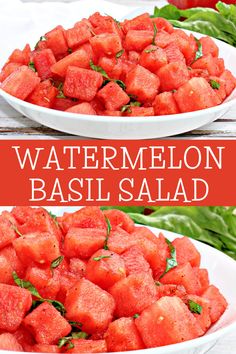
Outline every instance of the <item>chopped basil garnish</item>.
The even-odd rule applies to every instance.
[[[126,86],[124,82],[120,80],[112,79],[110,78],[106,72],[102,67],[98,66],[95,65],[91,59],[90,61],[90,68],[95,71],[99,73],[106,79],[104,83],[105,84],[106,84],[112,81],[113,82],[117,83],[124,91],[126,88]]]
[[[84,332],[80,331],[81,332],[73,332],[69,335],[71,336],[64,337],[60,339],[59,338],[58,344],[58,348],[63,348],[61,347],[67,346],[67,350],[72,349],[74,348],[74,344],[72,342],[73,339],[84,339],[88,338],[88,334]]]
[[[94,257],[93,260],[95,261],[99,261],[103,259],[110,258],[111,258],[111,255],[100,255],[102,256]]]
[[[158,49],[156,48],[149,48],[151,49],[147,49],[143,52],[147,53],[151,53],[156,51]]]
[[[220,83],[218,83],[218,82],[214,80],[210,80],[210,84],[213,89],[215,89],[219,90],[220,88]]]
[[[137,314],[136,314],[132,317],[135,319],[139,317],[141,315]]]
[[[68,321],[71,326],[76,327],[81,327],[84,325],[80,322],[74,321]]]
[[[126,86],[124,82],[123,81],[114,79],[115,80],[111,80],[114,81],[116,83],[124,90],[126,89]]]
[[[128,113],[132,113],[132,109],[130,108],[135,107],[140,107],[141,105],[141,103],[137,101],[133,102],[132,102],[128,105],[124,105],[121,109],[122,114],[123,113],[127,111]]]
[[[157,45],[156,44],[155,42],[158,31],[157,27],[155,23],[153,23],[154,30],[154,34],[152,42],[153,45]]]
[[[202,312],[202,306],[195,302],[191,300],[188,300],[188,306],[191,312],[197,314],[199,314],[199,316]]]
[[[197,44],[198,49],[197,50],[195,55],[195,59],[194,59],[193,63],[199,59],[203,56],[203,50],[201,42],[195,37],[194,38]]]
[[[117,53],[116,56],[117,59],[121,57],[123,55],[124,51],[124,49],[123,49]]]
[[[64,96],[63,88],[63,84],[61,81],[57,88],[59,91],[57,96],[55,97],[58,98],[66,98],[65,94]],[[54,214],[49,214],[53,217],[52,215]]]
[[[16,225],[15,225],[11,222],[10,222],[12,226],[12,227],[16,234],[18,234],[21,238],[23,236],[22,233],[21,234],[17,227]]]
[[[34,62],[30,61],[32,62],[29,62],[28,66],[32,71],[36,72],[36,70]]]
[[[38,42],[36,43],[35,48],[36,50],[38,48],[39,42],[44,41],[48,40],[47,39],[45,36],[41,36]]]
[[[57,226],[58,226],[57,216],[50,211],[48,211],[49,214],[54,221]],[[58,87],[62,84],[61,82],[60,85]]]
[[[167,258],[166,261],[166,268],[163,274],[161,275],[160,279],[168,272],[172,269],[179,265],[178,264],[176,257],[176,250],[174,246],[172,244],[168,239],[165,239],[169,247],[171,258]]]
[[[56,268],[61,264],[64,259],[64,256],[59,256],[59,257],[52,261],[50,267],[51,271],[52,270]]]
[[[105,215],[105,219],[107,224],[107,232],[105,241],[104,245],[104,249],[107,250],[109,250],[108,245],[108,240],[110,233],[112,229],[110,222],[110,221]]]

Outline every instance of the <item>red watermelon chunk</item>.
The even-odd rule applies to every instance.
[[[97,72],[91,70],[79,68],[74,66],[69,66],[67,70],[65,81],[63,89],[65,95],[73,98],[77,98],[83,101],[91,101],[95,97],[98,90],[102,85],[103,81],[103,78],[101,74]]]
[[[147,273],[152,275],[152,271],[149,264],[144,257],[143,253],[139,247],[137,246],[133,246],[123,253],[121,257],[124,261],[125,266],[127,274],[128,275],[132,274]]]
[[[210,73],[208,74],[214,76],[218,76],[221,74],[221,70],[222,70],[219,65],[218,58],[213,57],[211,54],[209,54],[207,55],[202,57],[193,63],[191,66],[194,69],[204,69],[208,71]]]
[[[117,254],[109,250],[101,249],[92,255],[87,264],[85,277],[92,282],[102,288],[106,290],[112,286],[117,282],[122,279],[126,278],[126,270],[124,260]]]
[[[90,40],[90,43],[95,53],[95,54],[99,55],[103,54],[108,55],[115,55],[122,50],[122,44],[121,39],[119,35],[114,33],[103,33],[92,37]]]
[[[184,264],[188,262],[190,263],[192,267],[199,267],[200,265],[201,258],[200,254],[194,245],[189,238],[185,237],[181,237],[183,238],[176,238],[172,243],[176,250],[176,256],[178,265],[180,265]]]
[[[26,45],[23,50],[17,49],[16,48],[10,56],[8,60],[8,62],[13,63],[18,63],[22,65],[28,65],[30,60],[30,56],[31,50],[29,44],[26,44]]]
[[[153,31],[139,30],[129,30],[126,36],[124,44],[125,49],[129,51],[135,51],[140,52],[146,48],[146,47],[152,43],[153,39]]]
[[[4,333],[0,334],[0,349],[3,350],[9,350],[13,351],[22,352],[23,350],[22,346],[20,345],[14,335],[9,333]]]
[[[200,314],[196,313],[193,313],[193,314],[197,320],[197,321],[201,327],[204,333],[209,329],[211,325],[210,310],[210,301],[201,297],[194,295],[188,295],[187,298],[187,304],[189,304],[189,301],[192,301],[201,306],[201,312]]]
[[[41,82],[28,97],[27,100],[29,102],[43,107],[50,108],[52,107],[54,100],[58,92],[57,88],[53,86],[50,80],[46,80],[46,81]]]
[[[61,77],[65,77],[68,67],[71,66],[83,68],[87,69],[89,68],[89,64],[91,57],[88,52],[85,49],[81,48],[80,49],[63,58],[54,64],[51,68],[52,73],[53,73],[60,76]]]
[[[20,66],[20,67],[7,77],[1,85],[0,88],[6,92],[17,98],[24,100],[28,97],[30,93],[34,90],[39,83],[40,79],[35,72],[32,71],[29,67],[25,66]]]
[[[159,78],[148,70],[140,65],[138,65],[127,74],[126,79],[127,93],[130,94],[137,96],[137,100],[141,102],[152,101],[155,97],[157,95],[160,84]]]
[[[75,347],[66,351],[69,353],[103,353],[107,352],[107,348],[105,340],[93,340],[77,339],[79,340],[74,339],[72,342],[74,346]]]
[[[181,299],[185,302],[186,302],[187,296],[188,296],[186,290],[183,285],[165,284],[160,284],[156,286],[158,287],[156,288],[157,292],[157,299],[159,299],[166,296],[171,297],[175,296]]]
[[[105,242],[106,236],[106,230],[104,229],[85,228],[81,228],[71,227],[65,237],[64,246],[64,251],[66,256],[70,258],[74,257],[78,257],[84,259],[91,257],[96,251],[103,247]]]
[[[163,115],[178,114],[179,112],[179,110],[173,95],[173,92],[163,92],[156,96],[156,97],[153,103],[153,104],[155,115]]]
[[[102,113],[101,111],[101,115],[110,116],[122,116],[122,112],[120,111],[106,110],[105,109]]]
[[[60,313],[56,309],[53,305],[47,302],[41,304],[28,315],[25,318],[23,322],[25,327],[32,333],[35,339],[38,344],[57,344],[58,340],[62,337],[66,336],[70,333],[72,328],[70,325]]]
[[[135,241],[131,235],[124,230],[118,226],[117,227],[116,229],[111,231],[109,235],[108,242],[108,249],[118,254],[121,254],[135,244]]]
[[[125,20],[122,24],[122,28],[125,33],[126,33],[130,30],[148,30],[152,31],[153,29],[153,24],[149,14],[148,13],[144,13],[134,18],[129,20]]]
[[[129,51],[128,56],[128,60],[133,63],[136,64],[138,64],[140,59],[140,55],[141,56],[139,52],[135,51]]]
[[[31,333],[22,325],[21,325],[14,334],[15,337],[19,343],[23,348],[26,352],[28,348],[29,348],[35,344],[35,341]]]
[[[13,240],[17,237],[17,235],[14,229],[15,225],[15,220],[8,217],[8,214],[1,214],[0,217],[0,249],[4,248],[6,246],[11,244]]]
[[[218,288],[213,285],[212,285],[207,288],[207,290],[203,293],[202,297],[210,302],[210,314],[211,322],[214,323],[219,320],[219,319],[225,311],[228,305],[227,301],[224,297],[220,292]]]
[[[207,36],[205,37],[200,38],[200,42],[202,46],[202,49],[203,55],[207,55],[210,54],[214,57],[218,57],[219,53],[219,49],[213,39]]]
[[[19,63],[14,63],[8,62],[10,63],[5,64],[1,72],[0,73],[0,83],[2,82],[16,70],[21,66],[23,65]]]
[[[163,30],[162,30],[158,32],[157,33],[157,34],[155,38],[155,44],[157,47],[164,48],[171,42],[171,37],[169,33]]]
[[[33,61],[38,74],[42,80],[45,80],[51,77],[52,75],[51,66],[56,63],[56,60],[54,55],[51,49],[46,49],[39,51],[35,51],[33,54]]]
[[[46,36],[46,46],[51,49],[56,57],[56,58],[61,55],[65,55],[66,54],[68,50],[68,46],[66,41],[64,33],[65,31],[62,26],[57,26],[56,28],[47,33],[46,32],[45,38]]]
[[[24,265],[17,256],[16,252],[12,245],[10,245],[0,250],[0,257],[4,257],[12,267],[12,270],[15,270],[19,276],[19,277],[23,277],[25,273],[25,267]],[[13,278],[12,280],[12,285],[13,283]]]
[[[174,28],[170,22],[163,18],[159,17],[155,18],[152,18],[153,25],[154,24],[155,24],[158,31],[158,32],[163,30],[164,31],[165,31],[171,34],[172,33],[174,32]]]
[[[0,284],[0,330],[3,331],[13,332],[17,330],[21,323],[24,317],[31,307],[32,303],[32,298],[31,294],[28,290],[15,286],[4,284]]]
[[[236,86],[236,80],[232,74],[229,70],[225,70],[221,75],[220,78],[224,80],[225,80],[225,88],[227,96],[230,95]]]
[[[70,108],[77,104],[77,102],[75,102],[68,98],[57,98],[57,96],[54,100],[52,107],[52,109],[58,110],[61,111],[65,111]]]
[[[43,353],[60,353],[61,351],[59,347],[58,346],[58,345],[39,344],[35,344],[32,348],[33,353],[34,352]]]
[[[133,117],[144,116],[154,116],[154,111],[153,107],[138,107],[132,106],[123,114],[126,116],[131,116],[129,117],[135,116]]]
[[[193,294],[197,295],[200,294],[201,290],[201,285],[199,280],[196,275],[193,268],[191,267],[190,263],[186,263],[186,264],[178,266],[174,268],[167,273],[160,279],[161,283],[166,284],[170,284],[183,285],[185,288],[188,294]]]
[[[105,334],[105,339],[107,344],[107,348],[109,352],[118,352],[129,351],[133,350],[144,349],[145,347],[138,331],[135,325],[133,318],[127,318],[123,317],[118,319],[114,321],[110,324],[106,333]]]
[[[95,110],[93,108],[91,104],[87,102],[85,102],[73,106],[67,109],[66,112],[77,113],[77,114],[88,115],[95,115],[97,114]]]
[[[50,265],[52,261],[60,256],[59,243],[55,236],[54,236],[49,233],[43,232],[45,233],[38,232],[34,232],[36,233],[31,233],[14,240],[13,245],[18,256],[22,263],[26,265],[30,265],[33,262],[43,265]]]
[[[108,84],[103,87],[100,91],[98,91],[97,97],[102,100],[107,110],[117,110],[121,109],[124,105],[128,104],[130,100],[130,98],[117,83],[113,82],[109,82]]]
[[[116,58],[106,57],[107,56],[103,56],[99,58],[98,65],[102,67],[109,77],[113,79],[119,79],[122,73],[123,68],[122,63],[122,61]]]
[[[207,269],[201,269],[197,267],[194,267],[194,271],[199,280],[199,281],[201,285],[201,289],[200,294],[201,294],[206,291],[209,286],[210,286],[209,277]]]
[[[75,27],[67,30],[65,33],[66,40],[68,44],[69,48],[74,48],[79,46],[82,44],[86,43],[92,36],[91,30],[87,24],[83,21],[79,21],[81,22],[77,22]]]
[[[9,284],[13,283],[12,282],[12,275],[13,269],[11,264],[5,257],[0,255],[0,283]]]
[[[66,314],[67,319],[69,320],[81,322],[83,325],[82,330],[90,334],[101,331],[106,330],[110,322],[111,322],[115,306],[114,300],[110,294],[100,288],[96,285],[85,279],[81,279],[80,281],[75,284],[72,288],[68,290],[65,302]]]
[[[166,65],[159,69],[158,74],[158,76],[160,80],[160,85],[161,91],[169,91],[178,89],[181,86],[189,80],[189,72],[186,65],[184,63],[180,62],[173,62]]]
[[[116,209],[109,209],[103,211],[104,215],[109,219],[111,226],[112,230],[114,230],[118,227],[122,228],[123,229],[129,233],[132,233],[134,230],[134,223],[132,219],[124,212],[120,210]]]
[[[60,289],[57,295],[57,300],[58,300],[63,303],[64,303],[66,297],[67,291],[75,285],[77,281],[81,278],[79,274],[76,274],[71,272],[67,270],[62,270],[58,268],[54,271],[56,279],[58,279],[60,283]]]
[[[156,300],[156,286],[153,279],[151,275],[146,273],[141,273],[139,274],[131,274],[126,278],[121,280],[115,284],[113,286],[109,291],[115,300],[116,306],[115,314],[119,317],[127,317],[139,314],[146,308]]]
[[[212,87],[218,96],[221,102],[223,102],[225,99],[227,95],[226,92],[226,81],[218,77],[212,76],[209,77],[209,82],[211,86],[212,86],[212,82],[215,82],[219,84],[219,87],[216,88]]]
[[[74,273],[75,274],[79,277],[84,277],[86,271],[86,267],[87,263],[85,261],[78,258],[71,258],[70,261],[69,268],[70,272]]]
[[[196,338],[203,335],[203,331],[194,316],[189,310],[182,300],[177,297],[163,297],[144,310],[140,316],[135,321],[135,323],[147,348],[157,347],[167,345],[178,343]]]
[[[174,93],[174,97],[181,112],[190,112],[204,109],[212,107],[216,105],[220,104],[220,100],[215,92],[204,78],[199,77],[194,77],[184,84]]]
[[[165,51],[161,48],[159,48],[153,45],[150,45],[144,49],[141,55],[139,62],[142,66],[155,73],[156,72],[163,66],[167,64],[168,64],[168,59]]]
[[[176,62],[183,62],[185,65],[186,61],[185,58],[183,54],[175,42],[173,42],[171,43],[165,47],[164,51],[167,57],[167,59],[169,63]]]

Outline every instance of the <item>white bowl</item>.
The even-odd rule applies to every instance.
[[[20,113],[37,122],[51,128],[67,133],[91,138],[114,139],[141,139],[160,138],[183,133],[200,127],[222,117],[226,113],[227,113],[236,102],[236,89],[224,103],[218,106],[211,108],[194,112],[162,116],[142,117],[120,117],[85,115],[63,112],[42,107],[25,102],[10,95],[0,89],[0,95],[14,108]],[[236,48],[225,43],[214,39],[220,50],[220,55],[225,61],[225,65],[236,77]],[[145,9],[140,9],[127,16],[127,19],[145,11]],[[192,32],[198,38],[202,36],[201,34]],[[185,32],[191,33],[189,30]]]
[[[226,299],[229,305],[227,309],[219,321],[213,326],[210,329],[203,337],[177,344],[161,347],[142,350],[132,351],[124,352],[129,354],[135,354],[133,353],[142,354],[202,354],[206,353],[215,345],[217,341],[224,337],[227,333],[236,329],[236,284],[235,280],[236,268],[236,262],[232,259],[221,252],[209,246],[197,241],[193,240],[194,245],[196,246],[201,255],[201,267],[208,270],[211,283],[217,286]],[[161,231],[172,242],[176,237],[180,237],[180,235],[175,233],[150,227],[149,229],[153,231],[157,236]],[[62,215],[64,211],[71,212],[77,210],[78,208],[63,207],[63,208],[57,207],[46,208],[57,215]],[[8,354],[6,353],[16,354],[16,352],[0,350],[0,354]],[[6,209],[0,208],[0,211]],[[122,354],[123,352],[116,353]]]

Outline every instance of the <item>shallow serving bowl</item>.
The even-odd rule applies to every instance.
[[[229,305],[227,309],[219,321],[202,337],[192,340],[177,344],[161,347],[142,350],[125,352],[131,354],[137,353],[138,354],[203,354],[208,352],[215,345],[217,341],[224,337],[227,333],[236,329],[236,284],[235,280],[236,268],[236,262],[232,259],[224,254],[213,248],[197,241],[193,240],[193,242],[201,254],[201,268],[208,268],[211,283],[217,286],[225,297]],[[161,232],[171,241],[181,236],[175,233],[150,227],[151,230],[157,235]],[[64,211],[71,212],[79,208],[66,207],[64,208],[58,207],[46,208],[57,215],[61,215]],[[0,350],[0,354],[8,354],[6,353],[16,354],[16,352],[9,352]],[[0,208],[0,210],[6,210],[6,208]]]

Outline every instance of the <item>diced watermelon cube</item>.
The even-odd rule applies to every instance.
[[[201,289],[200,294],[201,294],[206,291],[209,286],[210,286],[209,277],[207,269],[202,269],[197,267],[193,267],[194,271],[198,278],[201,285]]]
[[[101,74],[97,72],[91,70],[79,68],[74,66],[69,66],[67,70],[65,81],[63,89],[65,95],[69,97],[77,98],[83,101],[91,101],[95,97],[98,90],[102,85],[103,81],[103,78]]]
[[[39,83],[40,79],[35,72],[32,71],[29,67],[25,66],[21,66],[16,70],[3,81],[0,87],[1,89],[10,94],[20,99],[25,100],[29,95],[36,87]]]
[[[91,58],[88,52],[87,52],[82,48],[79,49],[66,57],[65,57],[60,60],[53,65],[52,64],[51,70],[53,73],[62,77],[65,77],[68,67],[71,66],[83,68],[88,69],[89,67],[90,60]]]
[[[123,253],[121,256],[124,261],[127,274],[128,275],[132,274],[147,273],[152,275],[152,271],[149,264],[146,260],[141,249],[137,246],[133,246]]]
[[[101,112],[101,115],[110,116],[122,116],[122,112],[120,111],[106,110],[105,110]]]
[[[67,291],[75,285],[77,281],[81,278],[79,274],[78,275],[66,270],[62,270],[58,268],[54,270],[55,276],[59,281],[60,283],[60,289],[57,295],[57,300],[58,300],[63,303],[64,303],[66,297]]]
[[[75,284],[72,288],[68,290],[65,302],[66,314],[67,319],[80,322],[83,324],[82,327],[83,331],[90,334],[100,331],[106,330],[110,322],[111,322],[115,306],[114,300],[110,294],[100,288],[96,285],[85,279],[81,279],[80,281]]]
[[[88,18],[93,27],[93,31],[95,34],[108,33],[113,33],[118,34],[121,38],[123,35],[123,33],[121,29],[114,19],[110,16],[103,16],[99,13],[97,12]]]
[[[166,296],[171,297],[175,296],[180,298],[181,299],[185,302],[188,296],[186,290],[183,285],[165,284],[160,284],[156,286],[158,287],[156,288],[157,292],[157,299],[159,299]]]
[[[99,207],[93,206],[89,207],[84,207],[73,213],[68,213],[70,214],[65,213],[61,219],[60,217],[60,223],[62,228],[65,233],[67,233],[70,227],[87,228],[103,229],[107,230],[107,226],[105,218],[102,211],[101,211]]]
[[[209,82],[211,86],[212,86],[212,82],[215,82],[219,84],[219,87],[216,88],[212,87],[218,96],[222,103],[224,101],[227,95],[226,92],[226,81],[218,77],[212,76],[209,77]]]
[[[229,96],[232,92],[236,86],[236,80],[235,78],[229,70],[225,70],[221,75],[220,78],[224,80],[225,80],[225,88],[227,96]]]
[[[201,306],[201,312],[200,314],[196,313],[193,313],[197,321],[201,327],[204,333],[209,329],[211,325],[210,310],[210,301],[201,297],[194,295],[188,295],[187,298],[187,303],[188,305],[189,301],[192,301]]]
[[[177,89],[189,80],[189,72],[186,65],[182,62],[173,62],[166,65],[159,69],[158,74],[158,76],[160,80],[160,85],[161,91],[169,91]]]
[[[55,307],[51,304],[47,302],[41,304],[28,315],[25,318],[23,322],[25,327],[32,333],[37,343],[42,344],[57,344],[58,340],[62,337],[64,337],[70,333],[72,328],[65,318],[63,318],[59,311],[57,311]]]
[[[153,104],[155,115],[163,115],[178,114],[179,112],[179,110],[173,95],[173,92],[163,92],[159,94],[158,94],[155,99],[153,103]]]
[[[35,233],[28,234],[17,239],[13,241],[13,245],[17,254],[17,255],[23,264],[29,265],[33,262],[43,265],[50,265],[52,261],[60,256],[59,243],[55,236],[48,233],[35,232]]]
[[[122,253],[135,244],[135,241],[131,235],[124,230],[118,226],[116,229],[111,231],[109,235],[107,245],[108,243],[108,249],[118,254],[120,254]]]
[[[176,252],[176,256],[178,265],[180,265],[184,264],[188,262],[190,263],[192,267],[199,267],[200,265],[201,257],[199,252],[189,238],[185,237],[180,237],[182,238],[176,238],[172,243],[172,244],[175,248]]]
[[[25,279],[31,282],[36,288],[42,297],[48,299],[55,299],[60,289],[60,280],[55,277],[50,268],[40,268],[36,266],[32,266],[34,267],[29,267],[26,272]]]
[[[106,333],[105,334],[105,339],[107,344],[107,348],[109,352],[118,352],[129,351],[133,350],[144,349],[145,347],[138,331],[135,325],[133,318],[127,318],[123,317],[118,319],[114,321],[110,324]]]
[[[39,51],[35,51],[33,55],[33,61],[38,74],[42,80],[45,80],[51,77],[52,77],[52,75],[51,66],[56,63],[56,60],[54,55],[51,49],[46,49]]]
[[[29,64],[31,51],[29,44],[26,44],[26,45],[23,50],[15,49],[11,55],[10,56],[8,60],[8,62],[14,63],[18,63],[22,65],[26,65],[27,66]]]
[[[64,31],[65,33],[65,31],[62,26],[58,26],[58,27],[47,33],[46,32],[45,38],[46,36],[46,41],[47,48],[50,48],[53,52],[57,59],[58,56],[66,54],[68,50],[68,46],[66,41]]]
[[[163,297],[144,310],[140,316],[135,321],[135,323],[147,348],[157,347],[172,344],[174,344],[193,339],[203,335],[203,332],[195,317],[189,310],[182,300],[177,297]]]
[[[174,32],[174,28],[170,22],[165,19],[161,17],[156,17],[158,18],[153,18],[152,20],[153,24],[155,24],[158,31],[158,32],[163,30],[171,34],[172,33]]]
[[[14,335],[9,333],[4,333],[0,334],[0,349],[3,350],[9,350],[18,352],[22,352],[23,350],[22,346],[20,345]]]
[[[191,44],[189,38],[186,34],[186,33],[181,30],[175,30],[171,35],[171,41],[177,45],[177,46],[183,54],[186,59],[189,58],[189,54],[191,56],[193,56],[195,52],[191,53]],[[195,48],[196,50],[196,47]]]
[[[144,13],[134,18],[129,20],[125,20],[122,24],[122,28],[125,33],[126,33],[130,30],[148,30],[152,31],[153,29],[153,24],[149,14],[148,13]]]
[[[174,97],[181,112],[190,112],[208,108],[215,106],[220,104],[220,100],[215,92],[204,78],[196,77],[191,79],[180,87],[174,94]]]
[[[71,258],[70,261],[69,268],[71,272],[75,274],[79,277],[84,277],[86,270],[86,262],[78,258]]]
[[[211,54],[209,54],[207,55],[202,57],[193,63],[191,66],[194,69],[206,69],[209,73],[210,75],[214,76],[218,76],[221,74],[221,70],[222,70],[219,65],[218,58],[213,57]]]
[[[190,263],[186,263],[186,264],[178,266],[174,268],[168,272],[160,279],[161,283],[166,284],[170,284],[183,285],[185,288],[188,294],[193,294],[197,295],[200,294],[201,289],[201,285],[199,280],[196,275],[193,268],[191,267]]]
[[[103,353],[107,352],[107,346],[105,340],[95,340],[75,339],[71,341],[74,346],[72,349],[67,350],[67,353]]]
[[[11,213],[15,219],[16,219],[17,223],[21,224],[21,225],[25,223],[26,219],[27,219],[32,216],[32,214],[34,210],[32,207],[28,206],[17,206],[12,209]]]
[[[128,56],[128,60],[133,63],[136,64],[138,64],[140,59],[140,53],[136,51],[129,51]]]
[[[122,279],[126,278],[126,270],[124,260],[117,254],[108,250],[102,249],[94,253],[90,259],[87,264],[85,277],[92,282],[102,288],[106,290],[112,286],[117,282]]]
[[[70,29],[66,30],[65,35],[66,40],[68,44],[69,48],[74,48],[79,46],[82,44],[86,43],[92,36],[91,30],[87,24],[83,21],[79,21],[81,22],[77,22],[75,27]]]
[[[17,235],[14,229],[16,223],[15,221],[8,217],[8,214],[1,214],[0,217],[0,249],[1,249],[11,244],[13,240],[17,237]]]
[[[15,337],[19,343],[23,348],[24,350],[28,350],[27,349],[35,344],[35,341],[32,335],[22,324],[17,330],[14,334]]]
[[[58,345],[39,344],[35,344],[32,348],[33,353],[34,352],[43,353],[60,353],[61,351],[59,347],[58,346]]]
[[[155,44],[157,47],[164,48],[169,44],[170,44],[171,40],[171,37],[169,33],[163,30],[162,30],[158,32],[157,33],[157,34],[155,38]]]
[[[20,261],[16,254],[16,252],[12,245],[10,245],[0,250],[0,257],[4,257],[9,263],[11,266],[13,268],[11,269],[16,271],[19,277],[23,277],[25,273],[25,268],[24,264]],[[12,280],[12,285],[14,282],[12,278]]]
[[[120,36],[114,33],[103,33],[92,37],[90,40],[90,43],[95,53],[95,54],[99,55],[103,54],[108,55],[115,55],[122,50],[122,44]]]
[[[4,66],[1,72],[0,73],[0,82],[2,82],[9,76],[17,69],[21,66],[23,65],[19,63],[12,63],[10,62],[5,65]]]
[[[3,331],[13,332],[17,330],[21,323],[24,317],[31,307],[32,303],[32,298],[31,294],[28,290],[15,286],[4,284],[0,284],[0,330]]]
[[[70,108],[77,104],[77,102],[75,102],[68,98],[57,98],[57,96],[54,100],[52,107],[52,109],[58,110],[61,111],[65,111]]]
[[[214,323],[219,320],[219,319],[225,311],[228,305],[227,301],[226,300],[222,294],[220,292],[218,288],[213,285],[212,285],[207,288],[207,290],[203,293],[202,297],[206,299],[210,302],[210,314],[211,322]]]
[[[158,77],[145,68],[139,65],[138,65],[127,74],[126,79],[127,93],[130,94],[137,96],[137,100],[141,102],[153,101],[158,92],[159,87],[160,85],[160,81]]]
[[[152,43],[153,39],[153,31],[139,30],[129,30],[126,36],[124,44],[125,49],[129,51],[133,50],[139,52],[140,52],[146,48],[146,47]]]
[[[139,63],[144,67],[151,71],[155,73],[156,72],[163,66],[167,64],[168,64],[168,59],[166,54],[164,50],[161,48],[155,47],[157,46],[150,45],[144,49],[141,55]]]
[[[132,106],[123,114],[126,116],[132,116],[136,117],[141,116],[154,116],[154,111],[153,107],[138,107]]]
[[[64,251],[66,256],[70,258],[74,257],[78,257],[84,259],[91,257],[98,249],[103,248],[106,236],[106,230],[104,229],[85,228],[81,228],[71,227],[65,237],[64,244]]]
[[[156,301],[156,286],[153,279],[151,275],[146,273],[142,273],[138,274],[132,274],[116,283],[111,287],[109,291],[115,300],[116,306],[115,314],[119,317],[127,317],[139,314],[146,308],[151,304]]]
[[[134,230],[135,229],[133,220],[124,212],[120,210],[116,209],[109,209],[103,211],[104,215],[109,219],[111,226],[112,230],[114,230],[118,227],[122,228],[123,229],[129,233],[132,233]]]
[[[123,69],[122,65],[122,61],[118,59],[104,56],[103,56],[99,58],[98,65],[102,67],[109,77],[113,79],[119,79],[122,73],[122,69]]]
[[[86,102],[85,102],[73,106],[67,109],[66,112],[77,113],[77,114],[90,115],[97,115],[96,111],[95,111],[90,103]]]
[[[200,42],[202,46],[202,49],[203,55],[207,55],[210,54],[214,57],[218,57],[219,53],[219,49],[217,45],[216,44],[213,39],[208,36],[200,38]]]
[[[11,264],[5,257],[0,255],[0,283],[9,284],[13,283],[12,282],[12,275],[13,269]]]
[[[113,82],[110,82],[104,86],[97,94],[97,97],[102,100],[107,110],[117,110],[121,109],[121,107],[129,103],[130,99],[130,98],[117,83]]]
[[[50,80],[46,80],[42,82],[41,82],[28,97],[27,100],[28,102],[44,107],[51,108],[53,104],[55,98],[58,93],[58,92],[57,88],[53,86]]]
[[[183,54],[179,48],[175,43],[176,42],[172,42],[164,48],[164,51],[167,57],[167,59],[169,63],[176,62],[183,62],[185,65],[186,61],[185,58]]]

